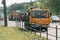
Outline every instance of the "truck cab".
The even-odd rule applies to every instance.
[[[32,8],[34,9],[31,9],[28,16],[29,16],[28,19],[29,19],[28,24],[27,28],[28,27],[30,27],[34,29],[43,29],[41,30],[45,29],[47,32],[47,27],[49,26],[46,26],[50,24],[50,15],[48,11],[44,9],[36,8]]]

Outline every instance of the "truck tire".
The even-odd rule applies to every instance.
[[[29,29],[30,24],[29,23],[25,23],[25,28],[28,29]]]
[[[43,32],[47,32],[47,26],[46,28],[42,28],[41,31]]]

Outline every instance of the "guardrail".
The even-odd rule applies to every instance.
[[[60,37],[58,37],[58,29],[60,29],[60,28],[58,28],[57,24],[56,27],[48,27],[48,25],[47,25],[47,32],[45,33],[46,34],[46,37],[47,39],[46,40],[49,40],[49,38],[48,37],[49,35],[56,38],[56,40],[58,40],[58,38],[60,38]],[[48,34],[48,28],[52,28],[57,30],[55,30],[56,31],[56,36],[51,34]],[[40,39],[42,35],[41,35],[42,33],[41,33],[41,27],[40,27],[40,30],[37,30],[30,27],[27,27],[27,28],[30,28],[30,30],[29,31],[33,29],[34,30],[34,35],[36,35],[37,31],[39,31],[40,34]],[[22,29],[24,29],[23,25],[22,25]],[[32,31],[31,31],[32,34]],[[23,23],[22,23],[23,24]],[[27,30],[27,29],[26,29]]]
[[[48,35],[52,36],[57,38],[55,39],[58,40],[58,37],[59,39],[60,37],[59,38],[58,35],[58,29],[60,29],[60,28],[58,28],[57,24],[56,27],[48,27],[50,28],[57,29],[55,30],[56,34],[54,35],[50,34],[49,35],[47,30],[47,39],[48,40]],[[56,35],[57,36],[55,36],[55,35]]]
[[[4,26],[4,21],[2,20],[0,20],[0,26]]]
[[[34,33],[35,37],[37,34],[36,34],[39,30],[40,36],[39,34],[40,37],[38,39],[41,40],[40,38],[41,38],[41,27],[40,30],[34,29],[30,27],[27,27],[27,29],[24,28],[23,25],[21,25],[22,24],[24,23],[22,22],[23,23],[19,24],[23,27],[20,27],[24,30],[22,31],[27,31],[33,33]],[[32,30],[33,30],[33,31],[32,32]],[[30,34],[30,36],[31,36],[31,35]]]

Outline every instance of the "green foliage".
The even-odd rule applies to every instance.
[[[48,0],[35,0],[41,3],[40,8],[44,9],[46,6],[46,2],[47,4]]]
[[[13,4],[9,7],[10,11],[15,10],[19,10],[28,9],[30,5],[28,4],[30,3],[25,3],[17,4],[19,3],[15,3]]]
[[[43,9],[46,7],[43,5],[41,5],[40,8]]]
[[[60,12],[60,0],[49,0],[48,5],[49,7],[52,12],[57,14],[58,16]]]
[[[40,0],[37,0],[33,2],[31,3],[32,2],[22,3],[19,4],[17,3],[12,4],[8,9],[11,11],[16,10],[24,10],[22,9],[28,10],[32,4],[35,8],[41,8],[42,9],[46,7],[46,2],[48,2],[48,0],[42,0],[44,1]]]
[[[37,2],[34,2],[33,6],[36,8],[40,8],[41,4],[42,3],[35,1]]]

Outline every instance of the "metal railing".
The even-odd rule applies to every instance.
[[[46,37],[47,39],[46,40],[49,40],[49,37],[48,36],[51,36],[56,38],[56,40],[58,40],[58,38],[60,38],[60,37],[58,37],[58,30],[59,29],[58,26],[56,25],[56,27],[48,27],[48,25],[47,25],[47,30],[45,34],[46,34]],[[40,34],[40,38],[42,37],[42,31],[40,26],[40,30],[37,30],[30,27],[26,27],[30,29],[29,31],[32,30],[32,29],[34,30],[34,35],[37,35],[36,33],[37,33],[37,31],[39,31]],[[55,30],[56,34],[54,35],[48,33],[48,28],[52,28],[57,30]],[[22,25],[22,29],[24,29],[23,25]],[[28,29],[25,29],[25,30],[28,30]],[[31,34],[33,31],[31,31]],[[25,22],[24,22],[25,23]],[[22,24],[23,24],[23,23]],[[56,35],[56,36],[55,36]]]
[[[58,26],[56,25],[56,27],[49,27],[49,28],[52,28],[55,29],[55,31],[56,32],[55,35],[52,35],[52,34],[48,34],[48,31],[47,31],[47,40],[48,40],[48,35],[56,38],[56,40],[58,40],[58,38],[60,38],[60,37],[58,37],[58,29],[59,29]],[[56,35],[56,36],[55,35]]]

